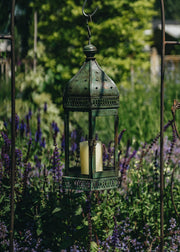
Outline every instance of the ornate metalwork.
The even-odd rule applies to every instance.
[[[84,52],[86,55],[86,60],[77,74],[70,80],[65,89],[63,103],[65,111],[65,134],[65,138],[69,139],[69,112],[73,112],[77,111],[88,112],[89,121],[87,126],[88,130],[89,152],[89,173],[85,179],[82,174],[76,172],[76,169],[68,167],[70,166],[69,158],[70,159],[68,148],[69,148],[69,141],[66,142],[65,155],[65,176],[63,179],[64,187],[68,189],[72,189],[88,191],[93,190],[100,190],[117,188],[118,184],[117,170],[117,159],[114,163],[114,170],[105,170],[105,166],[100,173],[96,172],[95,165],[94,137],[95,129],[95,116],[111,116],[113,115],[116,122],[114,125],[114,137],[117,137],[118,119],[119,97],[119,92],[115,83],[103,71],[96,61],[94,56],[96,51],[96,47],[90,44],[84,47]],[[117,140],[115,148],[116,149],[115,156],[117,156]]]
[[[66,108],[71,109],[76,107],[77,108],[83,109],[98,108],[108,108],[106,107],[114,108],[119,107],[119,101],[115,98],[110,97],[108,98],[99,100],[99,98],[89,99],[81,97],[67,97],[66,101],[65,99],[65,104]]]
[[[63,187],[66,189],[72,189],[81,191],[85,191],[102,190],[106,190],[111,189],[118,188],[120,184],[119,178],[117,177],[112,177],[100,179],[91,179],[72,177],[64,176],[63,179]]]
[[[85,62],[79,71],[69,82],[66,87],[64,95],[64,109],[80,109],[85,110],[100,108],[119,108],[119,92],[116,84],[112,81],[110,77],[106,75],[96,61],[94,57],[95,51],[95,47],[91,45],[87,45],[84,51],[85,51],[87,57]]]
[[[94,10],[95,11],[90,14],[86,14],[84,10],[87,2],[87,0],[85,0],[82,8],[82,12],[84,16],[88,18],[91,17],[91,19],[93,15],[97,12],[98,8],[98,7]]]

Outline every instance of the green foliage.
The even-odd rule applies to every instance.
[[[2,0],[0,3],[1,14],[0,19],[0,34],[4,34],[9,32],[10,30],[10,13],[11,5],[11,1]]]
[[[166,20],[175,20],[179,21],[180,19],[179,13],[180,11],[179,1],[177,0],[172,1],[170,0],[165,0],[164,3],[165,10],[165,14]],[[160,15],[160,1],[158,0],[155,1],[155,6],[156,10],[159,9],[159,17]]]
[[[120,93],[120,106],[119,110],[120,126],[119,124],[120,130],[126,129],[126,133],[123,137],[122,142],[125,146],[129,139],[131,143],[136,149],[143,141],[148,143],[157,135],[160,130],[160,78],[156,84],[152,84],[149,74],[145,72],[140,76],[135,77],[136,81],[128,88],[124,88],[122,87],[119,89]],[[171,73],[168,72],[168,69],[165,69],[165,80],[164,111],[164,122],[166,123],[172,119],[171,108],[173,104],[174,99],[180,100],[180,96],[178,92],[179,82],[179,75],[178,73],[171,77]],[[180,118],[177,112],[176,119],[178,123]],[[170,136],[168,132],[168,136]]]
[[[126,144],[129,138],[132,144],[136,147],[142,142],[148,142],[152,140],[159,131],[159,111],[160,113],[159,106],[160,101],[159,94],[159,86],[152,86],[148,81],[144,79],[145,83],[138,83],[133,86],[130,90],[124,89],[120,89],[120,107],[119,111],[120,125],[120,130],[127,129],[126,133],[122,140]],[[166,118],[166,120],[170,119],[171,118]]]
[[[52,102],[51,94],[44,91],[44,80],[48,79],[48,73],[46,74],[44,70],[41,66],[38,66],[36,72],[32,71],[32,70],[27,73],[22,73],[24,72],[17,73],[15,86],[16,88],[16,98],[15,102],[16,108],[16,112],[21,118],[25,117],[28,112],[29,108],[31,109],[34,114],[38,107],[39,111],[43,111],[45,102],[47,106],[47,112],[42,114],[42,123],[41,127],[43,128],[43,132],[49,133],[49,126],[55,119],[61,131],[63,131],[64,124],[60,116],[60,110],[57,105]],[[10,80],[6,81],[5,79],[1,79],[0,84],[1,91],[0,94],[0,121],[6,118],[11,118],[11,89]],[[31,126],[34,132],[37,126],[37,119],[33,117],[32,120]]]
[[[62,177],[55,181],[55,179],[58,174],[55,170],[57,167],[52,164],[53,154],[57,146],[56,154],[63,170],[64,157],[59,134],[56,138],[57,144],[54,144],[53,135],[49,126],[47,118],[49,115],[41,110],[37,110],[37,112],[33,111],[30,121],[31,135],[32,140],[30,152],[27,156],[28,150],[28,142],[29,136],[20,134],[20,128],[17,129],[16,144],[16,148],[22,151],[21,161],[17,163],[16,169],[15,192],[15,241],[24,247],[33,248],[36,246],[36,242],[40,239],[40,250],[49,248],[52,251],[57,251],[63,249],[67,249],[78,246],[78,249],[86,250],[84,249],[90,247],[92,252],[105,251],[105,243],[109,244],[109,251],[119,251],[113,239],[116,230],[120,244],[128,243],[128,248],[133,250],[135,241],[143,246],[144,252],[155,248],[159,245],[160,227],[160,217],[159,206],[160,202],[159,187],[159,169],[158,158],[154,155],[158,154],[159,144],[154,145],[149,152],[142,160],[143,147],[139,148],[135,157],[127,167],[123,166],[123,159],[128,159],[134,148],[130,147],[128,154],[121,151],[120,161],[121,187],[115,190],[99,191],[88,193],[64,190],[62,186]],[[0,175],[0,219],[4,221],[7,227],[9,221],[6,216],[10,216],[10,188],[9,183],[10,175],[8,166],[7,166],[10,154],[10,148],[7,148],[7,141],[0,139],[1,146]],[[169,239],[169,219],[174,218],[177,222],[177,230],[172,230],[178,234],[179,221],[176,215],[171,196],[171,180],[172,170],[179,161],[179,149],[180,144],[178,141],[175,146],[175,150],[170,162],[165,165],[164,211],[165,215],[164,227],[167,238],[167,247],[170,243]],[[174,201],[179,213],[179,203],[180,199],[179,192],[179,172],[177,168],[174,173],[173,190]],[[37,126],[36,117],[41,112],[41,124],[42,136],[46,136],[47,146],[43,147],[35,139]],[[26,235],[26,231],[31,232],[33,239],[29,245]],[[10,131],[10,124],[6,129],[2,126],[3,131],[7,136]],[[27,166],[27,162],[31,164],[30,171],[26,170]],[[0,237],[0,248],[6,249],[5,245],[2,245]],[[166,159],[170,148],[166,146]],[[178,243],[178,237],[174,240]],[[37,157],[39,162],[34,161]]]
[[[38,67],[36,73],[32,71],[25,75],[21,73],[17,76],[17,87],[16,108],[20,117],[24,118],[31,104],[34,117],[30,122],[32,138],[32,144],[28,159],[32,166],[27,178],[26,170],[28,147],[27,142],[29,135],[23,137],[17,134],[15,146],[22,150],[23,163],[17,165],[15,188],[15,240],[24,245],[29,243],[25,238],[25,230],[30,229],[34,238],[28,249],[35,247],[35,240],[42,238],[40,251],[50,248],[53,252],[63,249],[68,249],[74,245],[83,250],[90,246],[92,251],[103,251],[103,243],[114,235],[116,225],[123,232],[119,232],[120,242],[127,241],[129,249],[133,251],[132,241],[137,240],[142,243],[146,251],[159,245],[160,225],[159,200],[159,168],[155,161],[155,149],[150,154],[150,159],[144,159],[141,164],[139,159],[142,151],[139,147],[141,142],[150,141],[159,131],[159,86],[152,86],[146,75],[142,81],[137,75],[134,84],[123,86],[120,91],[120,129],[127,128],[127,136],[123,137],[123,147],[131,137],[132,146],[138,148],[138,155],[122,178],[120,189],[91,193],[89,198],[85,193],[63,190],[61,181],[54,182],[54,168],[51,162],[55,146],[52,136],[51,122],[55,120],[62,131],[62,121],[59,116],[59,109],[52,102],[52,98],[58,103],[62,103],[62,92],[64,83],[79,69],[79,63],[83,61],[81,49],[87,34],[85,30],[85,22],[82,17],[80,1],[71,0],[58,2],[54,1],[31,1],[33,8],[39,10],[39,37],[42,42],[38,45],[38,58],[43,67]],[[125,83],[130,77],[129,73],[131,68],[142,68],[142,62],[147,69],[146,62],[148,55],[142,51],[146,43],[143,31],[148,28],[150,19],[154,13],[152,9],[153,1],[116,1],[98,1],[87,7],[89,13],[99,5],[99,14],[94,17],[94,23],[90,24],[93,36],[91,41],[98,47],[99,53],[96,58],[108,74],[119,83]],[[10,174],[5,171],[6,164],[0,161],[0,219],[5,221],[8,226],[10,213],[10,188],[9,184]],[[171,185],[170,180],[174,163],[165,166],[164,210],[165,214],[165,235],[167,235],[167,248],[169,249],[171,241],[169,240],[169,219],[177,216],[171,198]],[[2,120],[6,117],[10,118],[9,86],[1,85],[0,130],[6,133],[10,130],[10,124],[6,130]],[[165,97],[165,121],[170,120],[170,108],[174,98],[179,99],[178,86],[170,81],[167,86]],[[37,116],[40,112],[41,116],[41,124],[42,136],[46,137],[48,147],[43,148],[40,144],[35,141],[35,133],[37,129]],[[179,173],[174,176],[173,189],[174,201],[178,209],[180,200]],[[108,251],[118,251],[115,244],[112,244]],[[47,102],[48,110],[42,114],[44,102]],[[35,155],[39,157],[40,167],[35,163]],[[151,236],[143,230],[148,224]],[[4,138],[0,137],[0,147],[4,144]],[[6,249],[0,239],[0,249]],[[64,163],[64,157],[61,152],[60,162]],[[60,150],[60,137],[58,134],[57,141]],[[29,51],[29,57],[33,58],[33,52]],[[89,237],[92,232],[91,243]],[[52,93],[52,97],[48,93]]]
[[[145,46],[150,44],[150,38],[143,32],[150,27],[151,20],[154,13],[153,8],[154,0],[146,1],[138,0],[131,2],[126,0],[122,1],[115,0],[113,1],[96,1],[90,6],[87,4],[86,10],[88,14],[95,9],[98,4],[99,10],[93,18],[94,22],[89,24],[92,32],[92,42],[98,49],[97,59],[99,63],[108,74],[119,84],[128,83],[131,69],[144,68],[148,69],[148,64],[149,54],[144,51]],[[61,2],[51,1],[44,2],[38,1],[31,2],[31,6],[38,11],[38,35],[40,40],[45,46],[45,52],[44,56],[38,59],[39,63],[44,65],[52,75],[54,79],[52,88],[52,82],[45,85],[49,91],[51,86],[51,91],[56,102],[60,103],[63,101],[57,95],[57,90],[61,96],[65,84],[78,70],[84,60],[82,51],[83,45],[87,44],[87,38],[86,21],[82,14],[82,2],[78,1],[70,0]]]

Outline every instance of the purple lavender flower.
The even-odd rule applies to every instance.
[[[28,145],[27,154],[26,152],[26,157],[24,159],[24,163],[27,163],[29,156],[32,142],[32,140],[33,139],[29,138]]]
[[[120,142],[124,133],[126,130],[127,129],[123,129],[119,135],[118,138],[118,144],[120,144]]]
[[[30,114],[26,115],[26,125],[27,123],[26,130],[26,135],[27,137],[30,133],[30,128],[29,119],[29,115]]]
[[[8,137],[4,132],[1,132],[1,134],[3,138],[5,146],[5,151],[8,152],[9,152],[11,144],[11,141]]]
[[[46,147],[46,141],[44,136],[40,144],[40,146],[44,148]]]
[[[60,131],[58,125],[57,127],[57,123],[55,123],[54,130],[55,135],[58,135],[56,134]]]
[[[95,135],[95,140],[98,140],[99,138],[97,132]]]
[[[39,250],[37,249],[40,249],[40,244],[41,246],[42,239],[38,238],[36,242],[35,250],[31,252],[35,252]]]
[[[25,130],[26,130],[26,123],[25,125],[24,120],[21,120],[20,129],[20,136],[23,138]]]
[[[73,142],[71,145],[71,151],[74,153],[77,149],[77,143]]]
[[[15,153],[16,165],[20,165],[22,157],[22,151],[19,149],[15,149]]]
[[[33,240],[33,236],[31,232],[31,230],[26,230],[25,234],[25,238],[24,241],[27,247],[27,244],[30,248],[32,246]]]
[[[115,250],[117,244],[118,238],[118,231],[117,224],[115,216],[113,219],[114,219],[114,228],[112,236],[112,241],[113,249]]]
[[[32,116],[32,112],[31,108],[29,108],[28,117],[31,118]]]
[[[73,130],[71,133],[71,138],[72,140],[76,140],[77,136],[77,134],[76,130]]]
[[[10,163],[10,159],[9,155],[10,151],[10,141],[6,135],[2,132],[2,135],[4,140],[4,144],[1,148],[1,160],[2,164],[4,167],[6,172],[9,172]]]
[[[103,146],[103,163],[105,166],[105,163],[108,159],[108,155],[107,150],[105,144],[101,145]]]
[[[28,173],[31,169],[31,163],[29,161],[26,167]]]
[[[177,140],[176,131],[174,124],[172,124],[172,139],[170,149],[168,152],[167,157],[167,164],[171,163],[170,162],[171,157],[173,152],[176,141]]]
[[[53,130],[53,133],[54,145],[56,144],[56,138],[59,131],[60,131],[58,125],[57,127],[57,122],[56,124],[54,120],[51,125]]]
[[[113,142],[114,141],[110,141],[108,145],[108,153],[111,154],[112,154],[113,150],[114,150],[112,146]]]
[[[137,150],[134,150],[133,152],[129,157],[126,163],[126,165],[129,165],[130,162],[133,157],[135,157],[135,156],[137,152]]]
[[[30,171],[31,171],[32,167],[31,168],[31,164],[29,161],[26,165],[25,163],[25,168],[23,176],[24,186],[23,184],[23,189],[25,192],[27,184],[29,184],[28,176]]]
[[[42,134],[41,129],[38,129],[35,134],[35,141],[38,142],[36,143],[41,142],[41,138]]]
[[[122,153],[121,149],[118,153],[118,161],[120,164],[120,157]]]
[[[9,174],[10,172],[10,158],[8,154],[6,152],[3,157],[3,161],[2,159],[5,171],[5,174]]]
[[[19,117],[16,113],[15,118],[15,125],[16,135],[19,128]]]
[[[62,170],[63,166],[61,165],[60,158],[59,150],[57,146],[57,144],[55,144],[55,149],[54,147],[53,155],[51,159],[52,168],[53,174],[53,178],[54,182],[60,182],[63,174]]]
[[[41,121],[40,114],[40,113],[38,113],[37,118],[37,123],[39,126]]]
[[[129,155],[130,144],[128,140],[126,151],[125,156],[122,160],[119,160],[119,166],[121,173],[122,177],[124,178],[126,174],[126,170],[129,168],[129,164],[131,160],[135,155],[137,151],[133,151],[133,153],[129,156]],[[128,155],[129,157],[128,159]]]
[[[177,224],[175,219],[173,218],[171,218],[169,222],[170,224],[169,231],[170,231],[176,228]]]
[[[35,155],[34,158],[34,160],[36,164],[36,167],[39,171],[41,167],[41,160],[39,159],[37,155]]]
[[[76,142],[77,134],[76,130],[73,130],[71,133],[71,154],[74,155],[75,155],[76,150],[77,152],[78,146]]]
[[[7,227],[4,222],[0,222],[0,241],[2,241],[6,239],[8,235],[8,231]]]
[[[70,252],[81,252],[83,250],[79,250],[78,247],[79,246],[74,246],[70,248]],[[87,251],[83,249],[84,252]],[[66,250],[64,250],[64,252],[66,252]],[[63,251],[62,251],[62,252],[63,252]]]
[[[3,176],[3,166],[1,160],[0,162],[0,184],[1,184]]]
[[[114,146],[111,145],[115,142],[111,141],[110,141],[108,145],[108,166],[112,164],[110,163],[113,161],[114,163],[114,159],[112,160],[112,159],[114,151]]]
[[[61,138],[61,151],[64,152],[65,150],[65,137],[64,132]]]
[[[57,124],[54,120],[51,125],[54,132],[56,134],[60,131],[58,126],[57,125]]]
[[[81,136],[80,142],[82,142],[86,140],[84,136]]]
[[[42,133],[40,126],[41,121],[40,116],[40,114],[38,114],[37,117],[37,130],[35,134],[35,140],[38,144],[38,142],[41,143],[41,139]]]
[[[7,125],[8,127],[7,121],[4,120],[3,123],[5,128],[7,129]]]

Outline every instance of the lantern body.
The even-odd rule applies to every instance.
[[[118,133],[118,119],[119,93],[115,84],[103,71],[97,63],[94,57],[94,55],[96,48],[92,45],[87,45],[84,50],[87,57],[85,62],[79,72],[71,79],[67,85],[64,93],[65,135],[65,175],[63,178],[63,184],[65,188],[89,191],[90,190],[100,190],[113,188],[118,186],[118,147],[117,143]]]

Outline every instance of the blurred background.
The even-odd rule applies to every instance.
[[[120,91],[120,130],[127,129],[123,142],[129,140],[137,146],[142,141],[150,141],[159,130],[160,61],[161,41],[160,0],[135,0],[131,1],[125,0],[115,0],[111,1],[105,0],[91,1],[86,4],[86,12],[90,13],[99,5],[98,11],[93,18],[93,22],[89,23],[92,35],[91,41],[98,49],[96,56],[98,63],[107,74],[114,80]],[[34,0],[29,1],[17,0],[15,11],[15,32],[16,74],[16,112],[22,117],[30,107],[34,112],[43,107],[47,104],[50,119],[56,117],[63,131],[63,108],[62,103],[64,86],[79,70],[85,59],[82,47],[88,43],[88,35],[85,18],[82,14],[83,1],[77,0],[48,0],[44,1]],[[179,95],[177,91],[180,83],[179,65],[180,59],[180,48],[176,46],[167,46],[166,51],[165,63],[166,67],[165,80],[165,121],[171,119],[170,109],[174,99],[178,99]],[[11,48],[9,40],[0,40],[0,121],[6,116],[10,116],[10,54]],[[178,40],[180,36],[180,8],[178,0],[165,0],[166,28],[166,40]],[[0,5],[1,12],[0,21],[0,34],[8,34],[10,30],[10,17],[11,1],[1,0]]]

